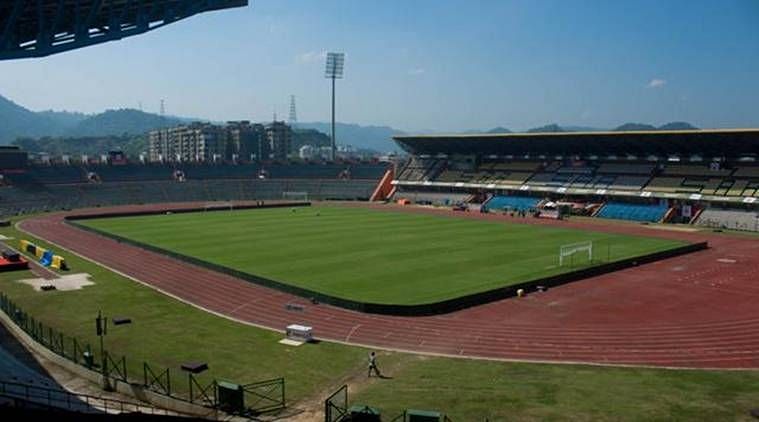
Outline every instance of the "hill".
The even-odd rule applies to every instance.
[[[43,152],[55,155],[62,155],[67,154],[73,156],[84,154],[95,156],[115,150],[123,150],[129,157],[137,158],[140,153],[147,151],[148,144],[147,139],[144,135],[122,135],[117,136],[78,137],[70,138],[53,137],[31,138],[19,138],[13,141],[13,145],[20,146],[24,151],[40,153]]]
[[[659,127],[658,130],[694,130],[699,129],[687,122],[670,122]]]
[[[654,126],[649,124],[637,123],[628,122],[619,126],[614,129],[614,131],[651,131],[658,129]]]
[[[6,145],[19,136],[31,136],[36,137],[48,135],[56,135],[61,133],[61,127],[52,116],[33,112],[23,107],[4,97],[0,96],[0,133],[0,145]]]
[[[63,137],[71,138],[76,137],[139,135],[156,128],[184,123],[190,120],[176,117],[165,117],[132,109],[110,110],[99,114],[91,115],[75,112],[49,110],[38,112],[31,111],[0,95],[0,145],[7,145],[19,138]]]
[[[492,134],[507,133],[511,133],[511,130],[508,129],[504,127],[499,126],[485,132],[485,133]]]
[[[132,109],[122,109],[118,110],[108,110],[102,113],[88,117],[66,131],[65,135],[69,137],[83,137],[117,135],[129,134],[134,135],[143,134],[147,132],[158,128],[178,125],[184,123],[184,119],[173,117],[167,117]]]
[[[550,133],[561,132],[565,132],[567,131],[560,126],[556,124],[550,124],[543,126],[530,129],[529,129],[525,132],[530,133]]]

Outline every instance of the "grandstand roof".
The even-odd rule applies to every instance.
[[[644,131],[614,132],[574,132],[483,134],[425,135],[394,136],[395,141],[406,151],[415,154],[469,154],[492,155],[596,155],[602,156],[631,154],[638,156],[657,155],[661,156],[674,155],[690,155],[695,154],[712,157],[725,157],[756,156],[759,152],[759,129],[711,129],[705,130]]]
[[[139,34],[155,29],[202,12],[244,6],[248,5],[248,0],[35,0],[0,0],[0,60],[44,56]]]

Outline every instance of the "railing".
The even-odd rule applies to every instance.
[[[244,401],[248,412],[255,414],[263,413],[284,408],[286,404],[285,401],[285,382],[284,378],[279,378],[268,380],[250,384],[242,385],[245,400]]]
[[[32,404],[75,412],[84,413],[122,413],[126,412],[156,415],[170,415],[169,411],[138,403],[128,402],[115,399],[89,395],[72,393],[64,390],[43,387],[16,382],[0,381],[0,396],[12,399],[19,399]]]
[[[218,408],[218,382],[214,379],[202,386],[192,374],[188,374],[189,380],[188,391],[181,395],[172,389],[170,368],[160,369],[151,367],[147,362],[143,362],[142,382],[130,382],[126,356],[116,357],[105,349],[100,356],[95,356],[89,344],[81,342],[75,338],[67,336],[35,319],[18,306],[3,293],[0,293],[0,310],[7,315],[16,325],[33,339],[56,354],[90,370],[97,371],[111,384],[121,383],[139,385],[150,392],[177,400],[197,404],[212,409]],[[285,378],[277,379],[242,385],[244,394],[251,402],[246,407],[246,413],[258,414],[278,410],[285,407]],[[69,406],[68,402],[75,403],[72,398],[80,395],[58,390],[20,384],[4,383],[0,395],[6,396],[15,391],[11,398],[30,401],[29,397],[48,401],[39,404],[48,405],[64,401]],[[93,403],[94,408],[112,412],[119,411],[138,412],[137,408],[150,409],[151,414],[166,413],[150,406],[91,396],[81,395],[84,404],[79,404],[86,407]],[[70,394],[64,399],[56,399],[56,394]],[[45,393],[31,394],[38,390],[45,390]],[[16,386],[13,390],[4,388],[11,385]],[[75,411],[74,407],[66,407],[66,409]]]

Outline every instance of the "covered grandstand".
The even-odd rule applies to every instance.
[[[396,198],[424,197],[425,192],[467,194],[482,198],[525,197],[599,204],[593,216],[651,222],[678,222],[744,230],[756,230],[756,205],[759,201],[759,129],[702,130],[611,132],[514,133],[502,134],[396,136],[395,141],[412,156],[394,181]],[[714,212],[713,208],[727,209],[732,213]],[[495,199],[499,205],[504,199]],[[491,205],[488,209],[501,209]],[[508,203],[520,200],[511,198]],[[710,211],[702,217],[704,210]]]

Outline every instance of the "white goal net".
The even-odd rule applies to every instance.
[[[282,200],[307,202],[309,200],[308,196],[308,192],[302,191],[282,191]]]
[[[559,256],[559,266],[563,266],[569,259],[569,263],[574,263],[574,255],[577,254],[587,255],[587,263],[591,263],[593,258],[593,242],[591,241],[563,245],[560,247]]]
[[[234,206],[233,202],[229,201],[221,201],[217,202],[208,202],[204,204],[204,211],[223,209],[228,210],[233,210]]]

